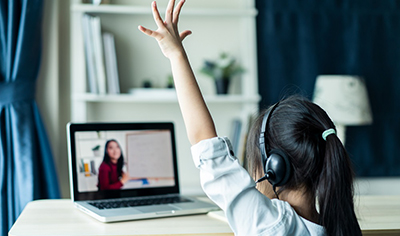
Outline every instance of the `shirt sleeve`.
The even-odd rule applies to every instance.
[[[227,138],[216,137],[208,140],[204,140],[195,145],[191,148],[193,159],[196,167],[200,169],[200,178],[202,187],[208,197],[218,205],[225,213],[228,221],[232,229],[236,235],[260,235],[278,223],[282,216],[279,209],[280,205],[260,193],[255,187],[255,183],[246,170],[242,167],[237,159],[234,155],[229,139]]]

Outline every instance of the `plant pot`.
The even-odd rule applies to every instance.
[[[215,82],[216,86],[216,90],[217,94],[227,94],[228,92],[229,84],[230,80],[228,79],[223,78],[221,79],[216,79]]]

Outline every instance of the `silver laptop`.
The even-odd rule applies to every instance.
[[[179,190],[178,166],[177,161],[173,123],[68,123],[67,128],[69,155],[69,164],[71,192],[71,197],[76,207],[98,220],[104,222],[109,222],[163,217],[204,213],[219,209],[215,205],[189,197],[180,195]]]

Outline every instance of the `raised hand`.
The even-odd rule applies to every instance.
[[[194,144],[204,139],[215,137],[216,133],[212,118],[205,103],[186,54],[181,41],[192,32],[188,30],[179,33],[177,26],[180,12],[185,0],[180,1],[174,9],[175,0],[170,0],[167,7],[164,22],[161,18],[155,2],[152,3],[152,10],[155,22],[159,28],[155,31],[139,26],[138,28],[144,33],[156,39],[163,53],[170,61],[177,95],[182,114],[185,124],[189,141]]]
[[[180,53],[184,52],[182,44],[182,40],[187,36],[191,34],[191,31],[187,30],[179,33],[178,28],[178,23],[180,12],[185,0],[180,1],[174,9],[175,0],[170,0],[166,9],[165,17],[165,21],[163,21],[158,10],[156,2],[152,2],[152,11],[155,22],[159,28],[154,31],[141,26],[137,28],[144,33],[156,39],[163,53],[167,58],[171,58],[175,53]]]

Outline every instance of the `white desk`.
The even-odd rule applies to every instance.
[[[204,214],[203,215],[181,216],[167,218],[163,218],[135,221],[131,221],[111,223],[102,223],[82,212],[73,206],[73,203],[69,200],[41,200],[30,202],[15,223],[9,233],[10,236],[25,235],[33,236],[62,235],[112,235],[116,236],[125,235],[200,235],[232,236],[233,234],[228,224]]]
[[[363,235],[374,235],[378,236],[383,235],[400,236],[400,195],[386,196],[374,196],[362,195],[355,197],[355,210]]]
[[[28,204],[8,234],[11,236],[58,235],[178,235],[182,236],[195,235],[233,236],[233,234],[227,223],[223,221],[215,219],[207,215],[200,215],[186,216],[114,223],[101,223],[75,208],[70,200],[38,200]],[[364,235],[400,235],[400,196],[356,196],[356,212]]]

